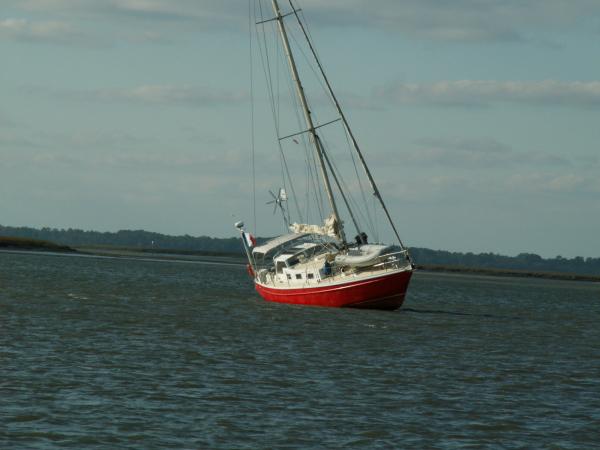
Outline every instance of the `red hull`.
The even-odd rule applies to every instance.
[[[255,285],[257,291],[266,301],[313,306],[336,307],[348,307],[393,310],[399,308],[404,301],[407,288],[413,271],[409,270],[350,282],[330,285],[325,285],[312,288],[288,289],[271,288],[257,283]]]

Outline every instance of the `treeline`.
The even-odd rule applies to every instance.
[[[178,236],[172,236],[141,230],[121,230],[117,232],[109,232],[87,231],[72,228],[66,229],[47,228],[37,229],[26,227],[7,227],[0,225],[0,236],[28,238],[51,241],[55,243],[72,247],[101,246],[106,246],[128,248],[173,250],[197,251],[231,253],[243,253],[243,248],[239,238],[226,238],[222,239],[205,236],[196,237],[188,235]]]
[[[50,241],[58,244],[72,247],[105,246],[146,249],[191,251],[242,254],[243,249],[239,238],[214,238],[206,236],[195,237],[190,235],[172,236],[140,230],[123,230],[116,232],[107,232],[87,231],[76,229],[63,229],[47,228],[37,229],[26,227],[6,227],[0,225],[0,236],[28,238]],[[458,267],[519,270],[535,272],[551,272],[593,275],[600,275],[600,258],[585,258],[581,257],[565,258],[560,256],[546,259],[531,253],[522,253],[514,257],[488,253],[477,254],[418,248],[412,248],[411,253],[415,262],[419,265],[453,266]],[[265,239],[258,239],[260,244]]]
[[[478,254],[426,249],[427,248],[411,248],[411,255],[417,264],[426,265],[455,266],[473,268],[482,268],[516,270],[521,270],[533,272],[553,272],[592,275],[600,275],[600,258],[584,258],[580,256],[568,259],[558,255],[554,258],[544,258],[534,253],[522,253],[513,257],[490,253],[482,253]]]

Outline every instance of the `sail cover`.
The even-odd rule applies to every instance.
[[[328,236],[335,238],[339,237],[339,222],[336,220],[334,215],[332,213],[325,221],[323,226],[307,224],[302,224],[294,223],[288,228],[294,233],[307,233]]]

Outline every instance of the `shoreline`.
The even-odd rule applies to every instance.
[[[149,257],[168,260],[179,259],[197,261],[204,261],[225,262],[234,264],[247,265],[246,256],[229,253],[183,250],[171,250],[140,248],[127,248],[90,246],[77,248],[76,251],[83,253],[105,256],[144,258]],[[441,273],[503,277],[514,277],[543,279],[567,281],[600,282],[600,275],[590,275],[554,272],[541,272],[513,269],[502,269],[479,267],[436,265],[424,265],[416,264],[415,269],[422,272]]]
[[[123,258],[163,260],[229,264],[242,266],[246,265],[246,258],[242,255],[227,253],[205,251],[173,250],[145,248],[136,248],[101,246],[92,246],[72,247],[54,244],[46,241],[39,241],[28,239],[0,238],[0,251],[7,251],[40,253]],[[513,269],[502,269],[478,267],[438,265],[426,265],[416,264],[415,268],[417,272],[440,273],[502,277],[515,277],[567,281],[590,282],[600,282],[600,275],[589,275],[569,273],[549,272],[541,272]]]
[[[195,251],[186,251],[140,248],[111,247],[93,246],[86,246],[84,247],[76,247],[75,251],[79,254],[91,256],[111,257],[118,258],[150,259],[171,261],[175,260],[182,261],[223,263],[229,264],[242,265],[246,265],[246,258],[241,255],[215,252]]]
[[[427,265],[423,265],[415,264],[415,270],[433,273],[446,273],[466,275],[476,275],[500,277],[510,277],[529,278],[568,281],[589,282],[600,282],[600,275],[589,275],[569,273],[553,272],[541,272],[513,269],[480,268],[463,266]]]
[[[48,252],[65,253],[74,253],[78,251],[66,245],[61,245],[48,241],[24,238],[6,237],[0,236],[0,250],[4,250],[11,251],[9,250],[24,251]]]

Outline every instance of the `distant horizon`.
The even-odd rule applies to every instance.
[[[26,225],[7,225],[0,222],[0,228],[27,228],[37,230],[47,229],[60,231],[75,230],[86,232],[109,233],[115,234],[124,231],[139,231],[171,237],[178,237],[189,236],[195,238],[205,237],[215,239],[236,239],[240,238],[239,234],[234,234],[227,236],[216,236],[208,234],[195,234],[187,233],[177,234],[165,233],[142,228],[123,228],[116,230],[108,230],[90,229],[75,227],[30,226]],[[453,249],[441,248],[437,248],[425,245],[412,245],[405,243],[408,248],[416,248],[444,252],[467,254],[471,253],[476,255],[485,254],[494,254],[500,256],[516,257],[522,254],[528,254],[537,255],[545,259],[555,259],[558,257],[569,259],[580,257],[593,259],[600,258],[600,255],[566,255],[562,254],[550,255],[545,255],[535,252],[525,250],[512,254],[503,253],[499,251],[486,251]],[[277,235],[266,236],[262,235],[258,235],[254,237],[262,239],[271,239]]]

